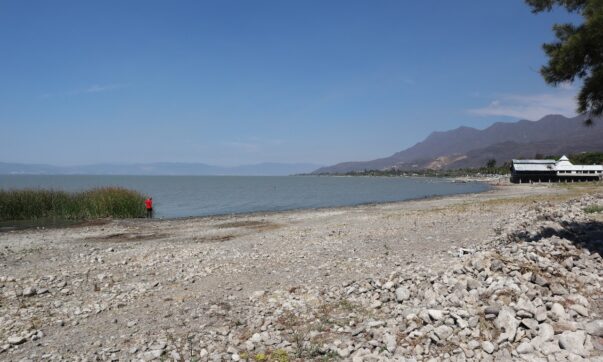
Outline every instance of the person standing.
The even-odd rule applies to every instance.
[[[146,217],[148,218],[152,218],[153,216],[153,204],[152,197],[150,197],[145,200],[146,212]]]

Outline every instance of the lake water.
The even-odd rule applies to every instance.
[[[481,183],[455,183],[441,179],[431,178],[385,177],[336,177],[314,176],[255,177],[235,176],[110,176],[18,175],[0,175],[0,189],[27,188],[47,188],[70,191],[78,191],[100,186],[120,186],[137,190],[153,197],[157,217],[169,218],[266,211],[343,206],[414,199],[431,196],[478,192],[488,190],[488,186]]]

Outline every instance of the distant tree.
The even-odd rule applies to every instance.
[[[492,168],[496,167],[496,162],[498,162],[494,159],[489,159],[486,164],[487,169],[488,168]]]
[[[583,84],[578,96],[578,103],[577,112],[587,115],[586,124],[592,124],[592,118],[603,114],[603,1],[599,0],[524,0],[532,9],[533,14],[545,11],[551,11],[553,7],[560,6],[571,12],[580,14],[584,20],[582,24],[576,25],[568,23],[564,24],[554,24],[553,29],[558,41],[544,44],[543,48],[549,59],[547,64],[541,68],[541,73],[546,82],[555,86],[564,82],[573,82],[576,78],[583,79]]]
[[[538,153],[534,156],[534,160],[535,159],[539,160],[544,159],[544,155],[540,153]]]
[[[569,158],[572,163],[577,164],[582,164],[586,165],[595,164],[603,164],[603,153],[599,152],[582,152],[584,153],[570,155]]]

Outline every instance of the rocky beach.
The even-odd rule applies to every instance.
[[[102,361],[134,360],[219,361],[292,361],[296,360],[407,361],[603,361],[603,217],[594,211],[603,206],[603,197],[597,186],[511,185],[497,183],[489,192],[412,201],[339,208],[168,220],[109,220],[70,228],[15,230],[0,233],[0,360],[15,361],[59,360]]]

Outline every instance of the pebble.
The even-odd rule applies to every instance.
[[[436,328],[435,328],[434,332],[438,338],[442,341],[446,339],[451,336],[453,332],[452,328],[446,325],[443,325]]]
[[[519,354],[526,354],[531,353],[535,350],[534,349],[533,345],[529,343],[524,342],[520,344],[519,345],[516,349]]]
[[[427,311],[427,312],[430,318],[435,321],[439,321],[443,319],[444,318],[444,314],[443,311],[439,310],[431,309]]]
[[[399,302],[403,302],[409,300],[411,295],[409,291],[406,287],[398,287],[395,291],[396,300]]]
[[[491,354],[494,352],[495,348],[494,344],[489,341],[483,341],[481,344],[482,349],[486,352],[486,353]]]
[[[574,304],[570,306],[570,310],[576,311],[576,312],[582,316],[587,317],[588,317],[589,313],[587,308],[581,305],[577,304]]]
[[[26,297],[32,296],[36,294],[36,289],[33,287],[28,287],[23,290],[22,295]]]

